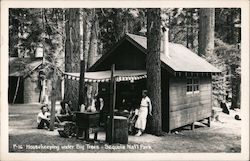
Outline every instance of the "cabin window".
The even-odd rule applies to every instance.
[[[197,78],[187,78],[187,92],[186,90],[187,94],[195,93],[199,93],[199,79]]]
[[[192,91],[192,79],[187,79],[187,93],[191,93]]]
[[[196,79],[193,79],[193,91],[195,92],[199,92],[199,82],[198,78],[194,78]]]

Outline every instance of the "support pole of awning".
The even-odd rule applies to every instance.
[[[114,76],[115,70],[115,65],[113,64],[111,69],[111,73],[110,90],[110,105],[108,119],[108,127],[106,133],[106,141],[110,144],[112,144],[114,140],[114,112],[116,101],[116,77]]]
[[[84,58],[81,58],[80,65],[80,72],[79,85],[79,89],[78,104],[78,108],[76,109],[80,110],[81,105],[84,104],[85,94],[85,87],[84,89],[85,83],[85,78],[84,80],[85,76],[85,62]]]

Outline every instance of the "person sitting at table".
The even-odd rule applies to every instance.
[[[37,128],[40,129],[44,129],[45,126],[45,124],[48,129],[50,125],[50,115],[47,103],[45,106],[44,104],[41,108],[41,112],[38,113],[37,118],[37,124],[38,124]]]
[[[134,135],[136,132],[135,124],[137,120],[138,116],[138,111],[140,110],[136,109],[131,109],[128,117],[128,132],[130,135]]]
[[[104,105],[104,102],[102,98],[98,95],[94,97],[94,103],[97,111],[101,111]]]
[[[91,105],[87,108],[87,112],[96,112],[97,108],[96,110],[96,105],[95,101],[96,103],[96,98],[93,98],[91,102]]]
[[[80,112],[85,112],[86,110],[86,106],[83,104],[81,104],[80,107]]]
[[[122,101],[121,106],[121,110],[123,110],[127,109],[127,102],[125,98],[123,98]]]
[[[63,101],[59,104],[61,105],[61,110],[60,108],[59,114],[56,114],[56,118],[59,119],[56,121],[60,122],[67,121],[72,121],[72,112],[70,108],[71,101]]]

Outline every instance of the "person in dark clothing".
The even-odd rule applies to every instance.
[[[100,102],[101,104],[100,99],[100,97],[98,95],[94,97],[94,102],[96,110],[98,111],[102,110],[100,108]]]
[[[72,113],[70,106],[71,105],[71,101],[65,101],[67,102],[63,101],[60,103],[62,108],[61,109],[60,114],[63,115],[71,115]]]
[[[220,107],[222,108],[222,112],[228,114],[230,113],[226,103],[225,102],[224,100],[222,103],[221,101]]]
[[[63,101],[59,104],[61,105],[61,109],[58,115],[55,116],[59,119],[60,122],[67,121],[72,121],[72,112],[70,107],[71,103],[71,101]]]

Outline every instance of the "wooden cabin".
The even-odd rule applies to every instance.
[[[163,131],[169,131],[201,120],[210,118],[212,110],[212,74],[221,72],[205,60],[181,44],[170,43],[162,41],[161,45],[161,49],[167,48],[167,56],[165,51],[161,50],[161,86],[162,94],[162,123]],[[91,67],[89,71],[101,71],[110,70],[112,64],[115,64],[117,70],[146,70],[146,57],[147,41],[146,37],[130,34],[126,34],[110,51],[103,56]],[[146,88],[146,79],[142,79],[138,81],[117,83],[117,99],[116,107],[120,108],[122,99],[125,98],[131,103],[126,106],[139,106],[141,98],[141,91]],[[104,84],[99,84],[99,91],[102,92],[109,91],[109,86]]]

